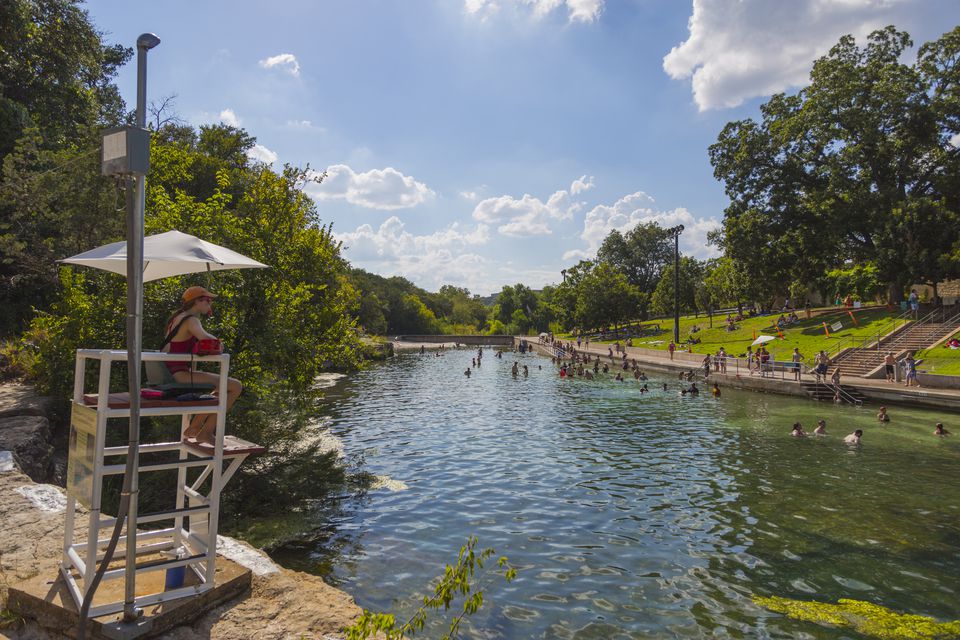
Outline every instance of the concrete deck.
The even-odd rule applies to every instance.
[[[145,608],[143,617],[134,624],[122,624],[121,613],[92,619],[87,623],[87,637],[93,640],[125,640],[155,637],[177,626],[190,623],[212,609],[249,591],[252,583],[251,571],[220,556],[217,560],[216,587],[199,595]],[[25,618],[31,619],[55,634],[74,637],[78,624],[78,610],[62,576],[56,571],[48,575],[40,575],[11,587],[8,596],[8,608]],[[123,580],[103,581],[94,599],[94,605],[123,600]],[[137,589],[138,595],[164,591],[164,572],[159,571],[138,576]],[[188,571],[187,585],[198,582],[192,572]]]

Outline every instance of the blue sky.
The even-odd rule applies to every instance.
[[[352,264],[385,275],[402,275],[431,291],[450,283],[484,295],[520,281],[536,288],[560,280],[560,269],[593,255],[606,233],[650,220],[686,226],[680,250],[703,259],[717,253],[705,243],[707,231],[718,226],[727,200],[713,176],[706,149],[728,121],[752,117],[770,94],[803,86],[812,62],[847,32],[860,37],[885,24],[897,24],[921,44],[960,24],[960,3],[955,0],[438,0],[327,2],[200,1],[124,2],[97,0],[84,5],[109,41],[132,46],[140,32],[154,31],[163,42],[149,54],[149,96],[152,101],[176,93],[176,112],[191,125],[221,122],[242,126],[258,139],[257,160],[329,171],[325,183],[309,187],[323,222],[332,222]],[[124,68],[117,81],[128,104],[135,103],[135,63]]]

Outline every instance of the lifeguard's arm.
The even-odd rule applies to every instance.
[[[216,337],[204,330],[198,318],[194,317],[190,317],[185,323],[184,327],[190,334],[198,339],[216,339]]]

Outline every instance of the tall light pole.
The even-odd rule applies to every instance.
[[[123,618],[125,622],[133,622],[142,614],[135,606],[135,586],[138,495],[139,487],[138,476],[139,460],[140,376],[142,343],[144,220],[145,204],[145,174],[137,174],[136,179],[136,191],[132,211],[128,210],[127,229],[127,321],[128,373],[130,393],[130,414],[129,437],[126,473],[129,486],[128,492],[127,533],[125,564],[125,594]],[[136,126],[140,129],[146,128],[146,107],[147,52],[159,44],[161,39],[151,33],[143,33],[137,39],[137,95]]]
[[[86,633],[86,619],[95,593],[115,552],[124,522],[127,528],[124,575],[125,579],[123,622],[134,623],[143,614],[135,605],[136,550],[140,421],[140,374],[142,355],[143,277],[145,178],[149,168],[149,153],[150,133],[146,128],[146,53],[161,41],[155,34],[145,33],[137,38],[137,99],[136,124],[106,132],[103,137],[101,170],[104,175],[122,177],[126,193],[127,296],[126,307],[126,322],[129,402],[130,406],[127,451],[124,476],[114,529],[99,565],[90,583],[85,585],[85,594],[79,610],[77,640],[84,640]]]
[[[679,318],[680,314],[679,297],[679,274],[680,270],[679,261],[679,236],[684,230],[684,225],[679,225],[669,229],[665,232],[673,237],[675,242],[674,271],[674,343],[679,345]]]

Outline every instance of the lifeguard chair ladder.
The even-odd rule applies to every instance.
[[[230,354],[192,357],[196,361],[219,364],[218,399],[186,401],[141,399],[141,417],[179,415],[181,419],[180,439],[175,442],[140,443],[139,474],[177,469],[175,508],[164,511],[138,514],[137,524],[170,522],[171,526],[154,530],[138,531],[136,535],[136,575],[184,567],[193,574],[183,586],[162,589],[136,596],[135,606],[143,607],[203,593],[213,588],[216,571],[216,545],[221,491],[247,457],[265,451],[263,447],[224,434]],[[124,474],[127,446],[106,446],[108,418],[129,418],[129,393],[110,393],[111,368],[114,362],[127,362],[126,350],[77,350],[71,421],[68,473],[68,493],[61,573],[79,610],[110,537],[100,538],[101,531],[115,527],[116,519],[101,513],[105,477]],[[182,434],[196,414],[215,414],[217,422],[213,454],[185,443]],[[124,606],[122,599],[109,602],[94,602],[89,611],[90,618],[121,612]],[[99,361],[97,394],[85,394],[84,383],[88,361]],[[156,352],[142,352],[144,362],[182,361],[185,355]],[[145,463],[142,458],[177,451],[177,460]],[[107,568],[103,581],[124,578],[124,566]],[[76,540],[75,531],[78,519],[85,521],[86,537]],[[184,557],[163,558],[162,553],[182,549],[187,550]],[[201,469],[199,477],[189,482],[188,469]],[[124,559],[130,550],[118,548],[114,560]],[[209,479],[209,492],[202,494],[202,487]],[[107,459],[120,459],[115,463],[107,463]]]

